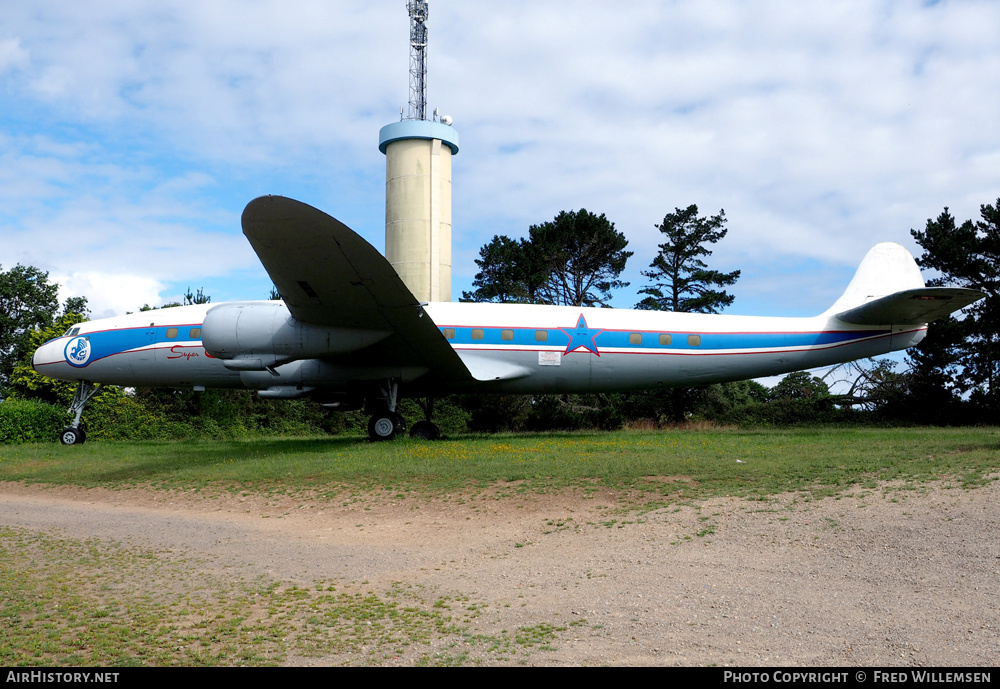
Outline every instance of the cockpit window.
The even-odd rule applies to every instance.
[[[74,326],[67,331],[64,336],[67,337],[72,337],[78,334],[80,330],[80,326]]]

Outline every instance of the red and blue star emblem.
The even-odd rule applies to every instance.
[[[575,329],[569,329],[561,328],[559,329],[571,338],[563,354],[564,356],[580,349],[584,349],[594,354],[599,357],[600,353],[594,339],[604,330],[592,329],[588,327],[584,316],[581,314],[576,325]]]

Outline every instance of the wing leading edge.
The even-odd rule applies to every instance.
[[[394,334],[365,351],[365,359],[378,365],[426,368],[435,379],[443,381],[467,381],[472,378],[467,368],[386,259],[364,239],[341,222],[313,207],[286,197],[266,196],[250,201],[242,216],[243,230],[292,315],[298,320],[317,325],[366,330],[383,329]]]

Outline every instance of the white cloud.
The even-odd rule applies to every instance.
[[[159,281],[142,275],[121,273],[80,272],[68,274],[50,274],[50,280],[60,285],[59,298],[62,303],[70,296],[87,296],[89,309],[93,318],[103,318],[135,311],[144,304],[158,306],[164,302],[162,292],[166,289],[166,285]]]
[[[28,60],[28,55],[21,47],[19,39],[4,39],[0,40],[0,75],[7,71],[22,67]]]

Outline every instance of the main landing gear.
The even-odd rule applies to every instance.
[[[439,440],[441,437],[441,432],[437,425],[431,421],[434,407],[434,397],[429,397],[424,400],[418,402],[424,412],[425,419],[414,424],[410,432],[410,437],[428,440]]]
[[[397,435],[406,431],[405,419],[398,413],[398,380],[389,380],[386,385],[380,386],[378,398],[369,402],[369,411],[371,415],[368,425],[369,440],[374,442],[394,439]],[[410,433],[411,437],[433,440],[440,439],[441,433],[437,426],[429,420],[433,409],[433,399],[429,398],[424,408],[426,419],[415,423]]]
[[[437,440],[441,438],[441,433],[436,424],[426,420],[421,420],[414,424],[410,432],[410,436],[414,438],[419,438],[425,440]]]
[[[402,416],[397,412],[398,392],[398,381],[390,379],[387,383],[379,387],[379,397],[368,404],[371,415],[368,425],[368,433],[370,441],[381,441],[394,439],[398,432],[405,431],[405,422]]]
[[[98,390],[101,386],[81,380],[69,409],[69,413],[74,417],[72,424],[63,430],[59,436],[60,442],[64,445],[72,445],[83,444],[86,439],[86,434],[80,427],[80,421],[86,404]]]

